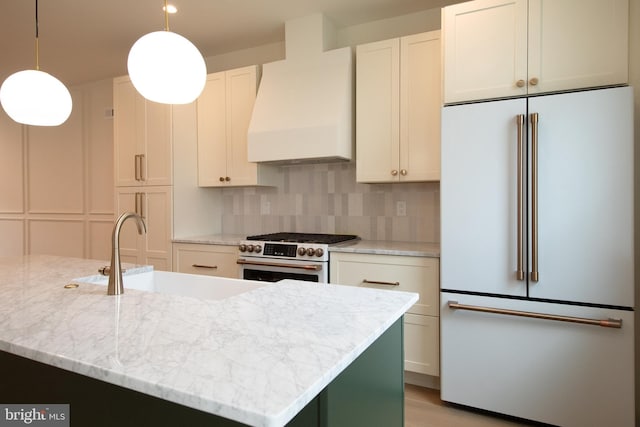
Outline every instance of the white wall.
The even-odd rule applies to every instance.
[[[110,79],[70,88],[74,106],[71,116],[63,125],[56,127],[29,127],[16,124],[2,112],[0,116],[0,224],[0,255],[46,254],[103,259],[109,259],[109,238],[113,215],[113,137],[111,116],[104,114],[112,109],[112,84]]]

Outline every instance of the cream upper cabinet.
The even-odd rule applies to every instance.
[[[220,72],[208,75],[205,88],[197,101],[198,163],[198,186],[233,186],[274,185],[275,170],[270,166],[247,162],[247,134],[256,94],[258,77],[258,66],[251,66],[242,68]]]
[[[437,181],[440,177],[440,120],[441,94],[441,55],[440,32],[435,31],[357,46],[356,88],[356,162],[358,182],[398,182]]]
[[[444,63],[444,102],[450,103],[524,95],[628,83],[628,0],[476,0],[443,8],[442,16]]]
[[[439,262],[437,258],[416,257],[392,255],[378,255],[332,252],[330,259],[330,283],[353,286],[414,292],[419,294],[419,300],[407,312],[404,317],[404,331],[405,370],[433,376],[439,376]]]
[[[152,102],[144,99],[133,86],[128,77],[114,78],[114,139],[115,161],[115,186],[172,185],[171,106]]]

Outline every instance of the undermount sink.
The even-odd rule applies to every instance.
[[[250,282],[243,280],[182,273],[152,270],[123,276],[124,289],[132,289],[171,294],[213,300],[220,300],[265,286],[265,283]],[[93,276],[73,280],[73,283],[88,283],[107,286],[108,277]]]

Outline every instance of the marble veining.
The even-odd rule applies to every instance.
[[[417,300],[417,294],[334,285],[322,285],[293,281],[272,284],[219,301],[205,300],[151,292],[128,290],[121,296],[107,296],[104,285],[83,284],[75,289],[65,289],[64,285],[73,279],[92,275],[104,263],[96,261],[46,256],[0,258],[0,350],[12,353],[254,426],[280,426],[286,423],[374,341]]]

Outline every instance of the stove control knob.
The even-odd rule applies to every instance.
[[[306,255],[309,256],[313,256],[314,252],[314,249],[312,248],[307,248],[306,251]]]
[[[255,253],[259,253],[263,250],[262,249],[261,245],[256,245],[254,249]]]
[[[302,247],[299,247],[297,251],[298,255],[300,256],[304,256],[306,253],[306,248]]]
[[[324,253],[324,250],[322,248],[319,248],[315,249],[315,256],[318,257],[322,257]]]
[[[254,251],[255,248],[254,245],[250,244],[251,245],[248,245],[247,249],[249,253],[255,252]]]
[[[240,244],[239,247],[239,251],[241,252],[245,252],[247,250],[247,246],[244,244]]]

